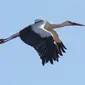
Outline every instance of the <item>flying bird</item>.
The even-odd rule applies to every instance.
[[[34,23],[28,26],[21,30],[17,33],[12,35],[12,36],[9,37],[4,39],[0,39],[0,44],[2,44],[13,39],[17,37],[20,37],[23,42],[31,46],[37,51],[39,55],[41,60],[42,60],[42,64],[44,65],[50,61],[51,64],[53,64],[53,61],[59,61],[60,54],[61,56],[63,51],[64,53],[66,48],[64,45],[61,40],[60,40],[58,35],[56,31],[55,32],[55,28],[57,28],[65,26],[73,26],[71,25],[76,26],[85,26],[85,25],[79,24],[74,22],[68,21],[64,22],[60,24],[53,24],[45,21],[41,19],[36,19]]]

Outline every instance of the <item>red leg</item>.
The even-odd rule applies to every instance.
[[[4,39],[0,39],[0,44],[3,44],[4,43]]]

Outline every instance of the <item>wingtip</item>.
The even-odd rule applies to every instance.
[[[53,66],[53,60],[51,58],[50,62]]]

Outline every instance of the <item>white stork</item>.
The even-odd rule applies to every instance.
[[[9,37],[4,39],[0,39],[0,44],[4,43],[17,37],[20,37],[23,42],[33,47],[34,47],[34,48],[38,53],[39,54],[42,61],[43,66],[44,65],[48,62],[50,61],[51,64],[53,64],[53,61],[58,61],[59,55],[59,54],[62,55],[61,49],[64,53],[66,51],[63,49],[67,49],[66,48],[62,42],[59,38],[55,30],[53,29],[65,26],[77,25],[80,26],[85,26],[85,25],[80,24],[68,21],[64,22],[61,24],[52,24],[43,20],[39,19],[37,19],[34,21],[36,22],[26,27],[17,33],[12,35],[12,36]],[[56,44],[55,42],[56,40]]]

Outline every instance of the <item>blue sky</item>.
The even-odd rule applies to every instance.
[[[57,29],[56,29],[61,39],[68,49],[66,54],[61,58],[59,63],[55,62],[54,65],[49,64],[49,63],[43,67],[41,63],[41,61],[38,55],[34,49],[29,46],[28,46],[25,44],[18,38],[15,39],[2,45],[0,45],[0,85],[85,85],[85,37],[85,27],[63,27],[65,28]],[[40,18],[51,21],[55,23],[60,23],[64,21],[69,20],[85,24],[85,0],[0,0],[0,38],[4,38],[8,37],[13,34],[19,31],[29,24],[33,23],[36,18]]]

